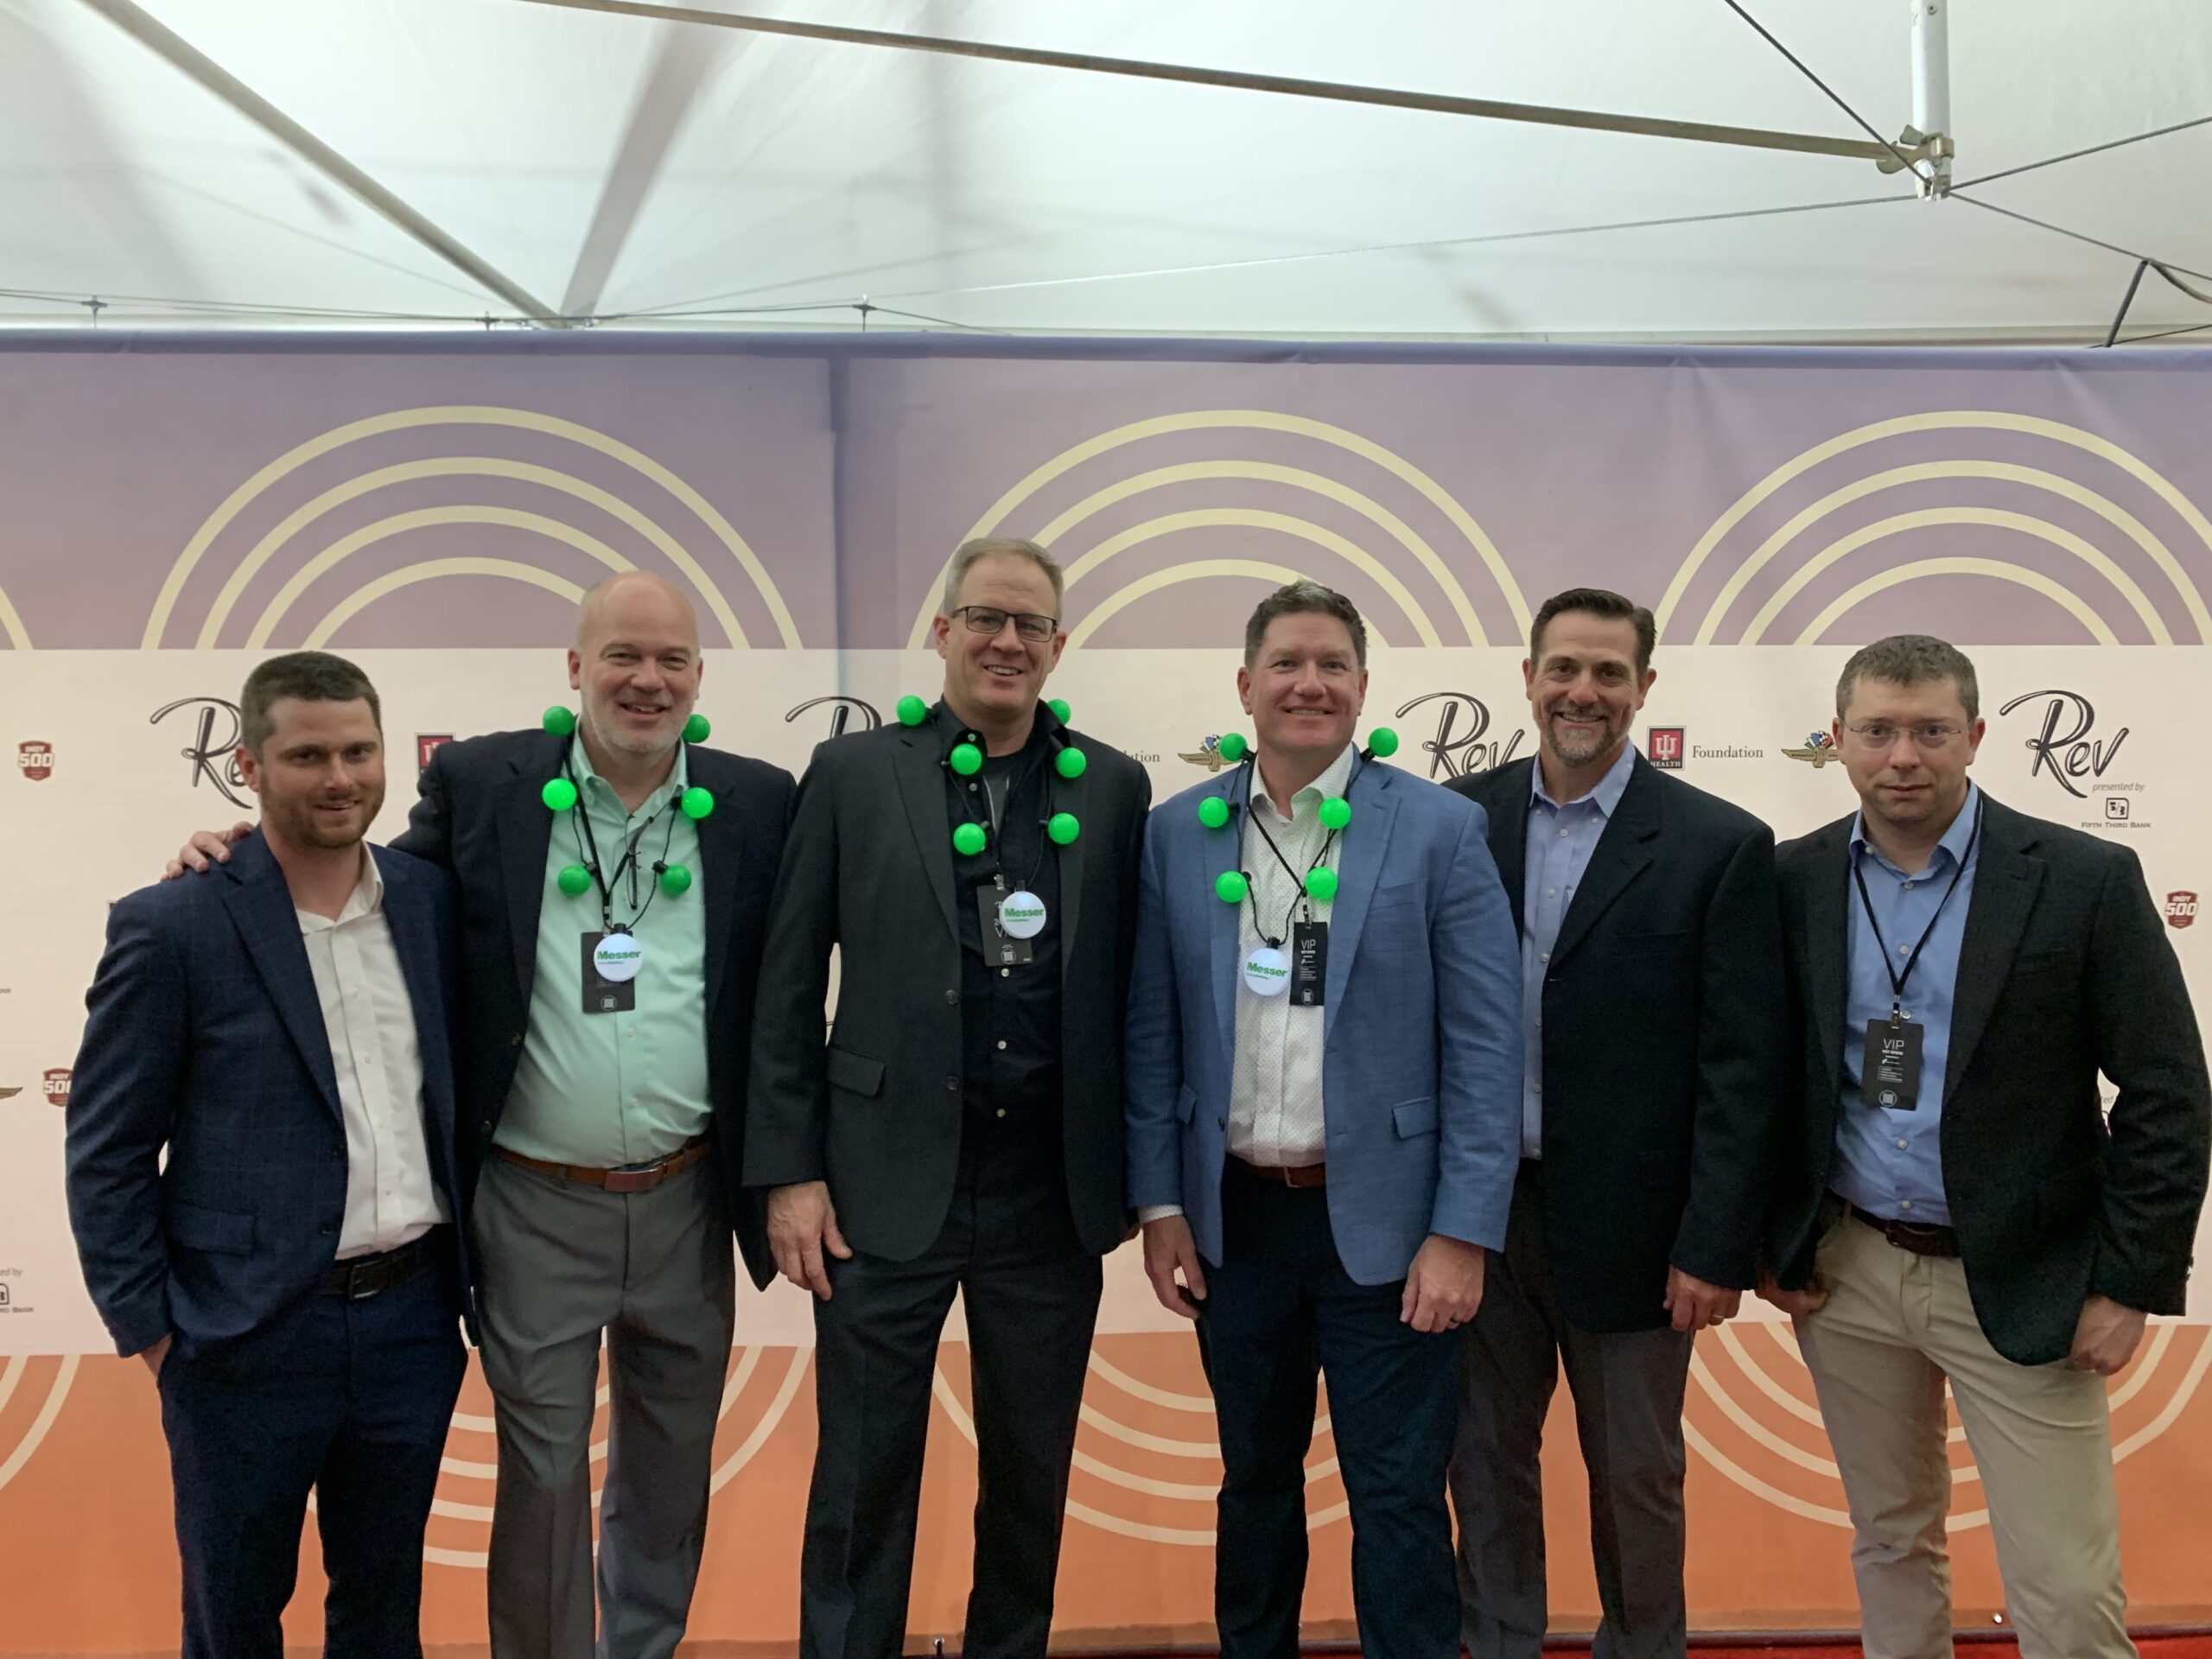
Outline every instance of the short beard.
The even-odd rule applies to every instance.
[[[629,755],[650,759],[667,753],[680,739],[680,729],[641,739],[620,731],[614,721],[598,719],[596,710],[587,710],[592,714],[591,724],[595,734],[607,747]]]
[[[1602,734],[1592,741],[1586,753],[1573,753],[1560,742],[1552,716],[1547,716],[1544,723],[1543,741],[1546,747],[1557,758],[1567,765],[1577,766],[1587,764],[1605,753],[1618,741],[1619,734],[1608,720]]]

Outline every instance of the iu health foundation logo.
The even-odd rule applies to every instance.
[[[1683,766],[1685,757],[1685,729],[1681,728],[1653,728],[1649,729],[1647,739],[1647,759],[1653,766],[1662,769],[1679,770]]]

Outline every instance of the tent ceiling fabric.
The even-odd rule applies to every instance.
[[[1958,200],[1925,201],[1868,163],[1153,83],[561,10],[515,0],[138,0],[149,13],[549,308],[639,325],[837,327],[864,296],[890,326],[1249,335],[1706,339],[2101,338],[2134,261]],[[513,317],[516,313],[82,0],[0,0],[0,321],[48,326],[91,317],[160,321]],[[1719,0],[1369,1],[1353,11],[1320,0],[1154,0],[1052,8],[1009,0],[757,0],[764,15],[1232,69],[1852,137],[1852,122]],[[2201,0],[1958,0],[1949,34],[1959,182],[2212,113],[2212,6]],[[2212,124],[1970,188],[1969,195],[2180,266],[2212,271]],[[1901,0],[1747,0],[1747,7],[1887,138],[1911,115],[1909,6]],[[2212,322],[2212,309],[2149,276],[2129,312],[2130,334]],[[1816,210],[1558,237],[1528,232],[1796,207]]]

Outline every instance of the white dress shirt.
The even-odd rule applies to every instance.
[[[348,1162],[346,1199],[336,1255],[340,1259],[392,1250],[451,1217],[432,1178],[423,1122],[423,1070],[412,1006],[383,904],[384,885],[375,858],[363,846],[363,876],[335,920],[301,909],[297,913],[328,1042],[346,1135]]]

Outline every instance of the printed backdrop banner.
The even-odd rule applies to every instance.
[[[1974,776],[2007,804],[2131,847],[2201,1009],[2212,1009],[2212,939],[2199,924],[2212,785],[2189,756],[2212,679],[2212,459],[2202,434],[2212,359],[2185,354],[1474,351],[897,339],[165,340],[67,336],[0,341],[0,850],[10,930],[0,986],[0,1652],[147,1649],[174,1640],[177,1586],[157,1408],[142,1367],[114,1357],[79,1278],[62,1198],[62,1112],[107,903],[152,877],[187,831],[252,816],[232,758],[244,674],[271,651],[326,645],[361,661],[384,695],[391,791],[376,836],[394,835],[436,743],[523,724],[563,701],[575,599],[610,570],[655,569],[694,597],[709,652],[702,704],[720,743],[799,771],[817,742],[881,723],[902,691],[935,692],[928,629],[949,553],[965,537],[1001,531],[1047,541],[1066,567],[1070,649],[1053,683],[1082,728],[1140,757],[1162,800],[1220,766],[1244,616],[1269,587],[1311,575],[1355,598],[1375,641],[1365,727],[1397,729],[1402,768],[1439,779],[1528,755],[1533,740],[1519,670],[1532,609],[1564,586],[1616,587],[1657,612],[1660,676],[1635,734],[1650,760],[1800,835],[1855,804],[1825,736],[1837,671],[1854,646],[1898,630],[1942,633],[1975,658],[1989,728]],[[1128,1249],[1111,1262],[1072,1486],[1058,1630],[1067,1644],[1208,1639],[1217,1444],[1189,1327],[1157,1307]],[[1788,1324],[1758,1310],[1699,1344],[1688,1404],[1693,1618],[1710,1630],[1853,1624],[1840,1484]],[[715,1509],[693,1634],[789,1650],[812,1420],[809,1306],[782,1286],[742,1297],[714,1469]],[[2146,1624],[2212,1618],[2202,1492],[2212,1478],[2212,1286],[2202,1281],[2111,1387],[2133,1613]],[[963,1332],[957,1309],[941,1359],[912,1620],[916,1647],[958,1636],[975,1484]],[[494,1463],[489,1400],[473,1370],[451,1433],[429,1541],[425,1637],[479,1641]],[[1562,1400],[1547,1450],[1554,1617],[1587,1629],[1597,1613],[1573,1433]],[[1350,1632],[1346,1506],[1324,1415],[1309,1459],[1313,1635]],[[2000,1611],[1987,1515],[1969,1449],[1955,1427],[1954,1559],[1962,1623]],[[293,1639],[320,1635],[311,1532]]]

